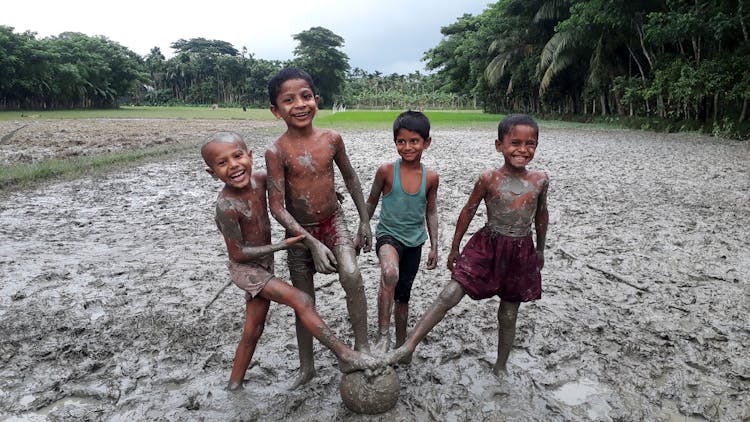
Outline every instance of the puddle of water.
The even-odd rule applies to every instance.
[[[608,388],[594,381],[586,379],[582,379],[577,381],[564,384],[560,388],[553,392],[553,396],[558,400],[570,406],[586,405],[586,414],[593,420],[608,421],[613,420],[608,416],[611,408],[606,401],[606,396],[610,393]]]
[[[553,394],[554,397],[562,402],[571,406],[579,405],[587,402],[589,397],[595,394],[601,394],[606,392],[606,389],[593,381],[584,379],[579,381],[564,384],[557,390]]]
[[[26,395],[22,397],[21,397],[19,401],[19,404],[22,406],[26,406],[33,402],[35,398],[35,396],[31,395]]]
[[[31,412],[12,417],[12,418],[3,420],[6,422],[45,422],[49,421],[48,415],[57,410],[68,406],[81,407],[85,407],[99,404],[97,400],[78,397],[66,397],[39,409],[34,412]],[[32,402],[35,397],[31,395],[28,395],[21,398],[20,403],[26,405]]]

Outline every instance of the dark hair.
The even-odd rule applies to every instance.
[[[418,111],[413,111],[409,110],[402,113],[394,120],[393,127],[394,139],[395,139],[400,129],[406,129],[417,133],[425,140],[429,139],[430,124],[429,119],[422,113]]]
[[[502,141],[505,135],[511,132],[515,126],[520,125],[525,125],[531,127],[535,130],[537,137],[539,134],[539,128],[537,124],[534,119],[530,116],[525,114],[510,114],[501,120],[498,126],[498,140]]]
[[[268,86],[269,100],[272,105],[277,106],[277,98],[282,84],[288,80],[297,79],[301,79],[306,81],[313,92],[313,94],[317,95],[317,91],[312,78],[306,71],[298,68],[291,67],[289,68],[285,68],[276,73],[269,82]]]

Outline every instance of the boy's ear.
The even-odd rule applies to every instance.
[[[502,140],[498,139],[496,139],[495,142],[496,151],[499,152],[501,152],[502,146]]]
[[[269,107],[270,110],[273,115],[278,119],[282,118],[281,117],[278,112],[278,110],[276,106],[272,104]]]
[[[213,170],[209,167],[208,167],[205,169],[207,173],[211,175],[214,179],[218,180],[218,178]]]
[[[428,136],[424,141],[424,148],[428,148],[430,146],[431,142],[431,137]]]

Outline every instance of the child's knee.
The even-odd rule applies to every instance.
[[[362,278],[361,273],[358,267],[354,266],[353,267],[343,268],[339,268],[339,278],[343,288],[345,289],[354,288],[359,288],[362,284]]]
[[[297,310],[301,310],[314,308],[314,302],[311,296],[299,290],[295,295],[292,302],[293,306],[291,306]]]
[[[381,269],[382,277],[381,282],[387,286],[391,288],[395,287],[398,281],[399,275],[399,271],[398,267],[388,266]]]

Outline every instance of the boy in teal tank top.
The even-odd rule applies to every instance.
[[[429,135],[430,124],[428,119],[422,112],[406,111],[398,116],[393,125],[394,141],[400,159],[380,166],[376,173],[367,203],[368,215],[372,217],[382,194],[383,196],[379,222],[376,229],[376,248],[381,268],[381,279],[378,300],[378,334],[376,348],[385,353],[390,347],[390,318],[394,314],[396,333],[396,348],[405,342],[408,317],[408,305],[412,284],[417,272],[421,258],[422,244],[429,238],[431,244],[425,268],[434,269],[437,265],[438,220],[436,202],[439,177],[435,171],[427,169],[421,162],[422,152],[430,146],[431,139]]]

